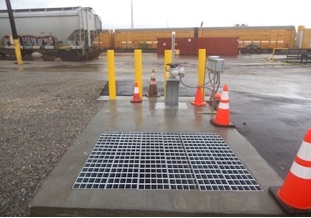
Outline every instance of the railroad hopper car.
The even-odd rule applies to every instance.
[[[12,10],[21,47],[22,56],[28,55],[34,52],[38,52],[47,57],[51,56],[60,58],[65,61],[79,61],[92,59],[98,57],[100,53],[100,48],[95,46],[94,41],[102,29],[102,23],[100,17],[89,7],[67,7],[63,8],[44,8],[22,9]],[[0,55],[4,57],[9,56],[14,56],[14,47],[12,46],[11,33],[11,27],[9,21],[7,10],[0,10],[0,39],[2,40],[0,46]]]
[[[241,53],[260,53],[263,51],[271,51],[275,48],[310,48],[310,37],[311,31],[310,29],[306,29],[302,26],[299,26],[297,34],[294,26],[242,26],[238,27],[234,26],[235,27],[215,27],[193,28],[168,28],[146,29],[117,29],[113,32],[112,30],[107,30],[101,33],[98,41],[104,49],[134,49],[138,48],[143,49],[157,49],[158,41],[159,38],[170,38],[173,31],[176,31],[176,38],[220,38],[229,37],[238,38],[238,46]],[[301,36],[296,39],[296,35]]]

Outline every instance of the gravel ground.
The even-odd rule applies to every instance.
[[[0,216],[28,216],[30,202],[60,158],[72,144],[86,126],[100,109],[103,103],[96,101],[104,83],[92,74],[92,65],[88,68],[81,67],[78,71],[65,70],[69,67],[59,67],[60,62],[51,62],[51,66],[43,68],[37,67],[36,62],[29,63],[23,71],[18,71],[14,62],[1,61],[0,76],[0,165],[0,178],[2,178],[0,189]]]
[[[104,84],[105,56],[97,60],[81,63],[35,61],[24,64],[24,70],[20,70],[12,61],[0,61],[0,165],[0,175],[2,182],[0,189],[0,216],[28,216],[28,205],[60,158],[73,143],[82,131],[105,103],[96,101]],[[231,109],[233,122],[244,137],[249,140],[262,156],[283,179],[286,175],[296,155],[306,130],[310,125],[310,91],[309,87],[310,75],[310,66],[291,65],[274,62],[266,61],[269,56],[259,55],[252,55],[235,58],[226,58],[226,70],[221,80],[230,83]],[[134,59],[132,54],[116,54],[116,65],[118,81],[127,81],[129,87],[118,87],[124,89],[133,91]],[[155,69],[157,73],[157,81],[160,82],[163,77],[163,57],[158,57],[153,54],[144,54],[144,81],[149,81],[151,69]],[[186,80],[190,84],[196,84],[197,58],[187,58],[177,60],[186,63],[191,72],[187,71]]]

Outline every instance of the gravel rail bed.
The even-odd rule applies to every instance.
[[[50,67],[34,68],[28,66],[22,71],[15,69],[18,67],[12,62],[7,68],[3,67],[0,68],[0,163],[1,166],[0,171],[1,184],[0,189],[0,216],[29,216],[29,204],[51,171],[65,152],[71,146],[82,131],[104,104],[105,103],[97,101],[100,92],[103,87],[104,82],[98,79],[97,71],[90,73],[87,67],[76,71]]]

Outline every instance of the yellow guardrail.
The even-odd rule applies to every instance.
[[[273,48],[272,56],[271,59],[274,60],[274,55],[276,50],[287,50],[290,48]]]

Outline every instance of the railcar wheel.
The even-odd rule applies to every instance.
[[[241,54],[247,54],[247,52],[245,48],[241,48],[243,49],[240,49]]]
[[[255,51],[256,54],[261,54],[262,53],[262,49],[261,48],[257,48]]]

